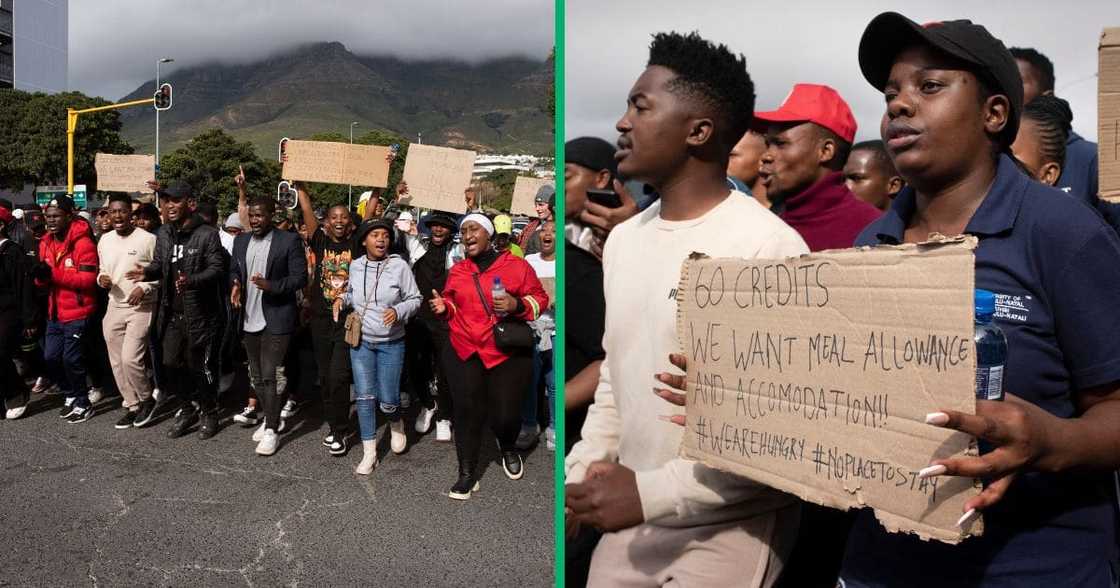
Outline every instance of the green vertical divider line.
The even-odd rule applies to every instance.
[[[556,203],[554,221],[561,240],[557,247],[556,260],[556,319],[557,331],[556,342],[553,347],[553,360],[556,391],[553,408],[554,413],[556,449],[554,453],[555,465],[554,525],[555,543],[555,586],[565,586],[564,479],[565,431],[564,391],[565,375],[565,336],[566,314],[564,224],[564,143],[565,85],[564,81],[565,37],[564,0],[555,0],[554,17],[554,97],[555,103],[554,124]]]

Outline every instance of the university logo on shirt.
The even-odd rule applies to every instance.
[[[1024,323],[1028,321],[1030,312],[1030,305],[1033,301],[1032,295],[1014,295],[995,293],[995,309],[994,318],[1006,321],[1012,321]]]

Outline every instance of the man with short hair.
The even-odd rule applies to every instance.
[[[615,147],[604,140],[596,137],[581,137],[568,141],[565,145],[564,184],[565,188],[565,238],[585,251],[590,251],[594,236],[592,230],[580,221],[580,216],[584,210],[587,202],[587,189],[604,190],[611,189],[616,174]]]
[[[205,222],[196,212],[198,202],[190,185],[178,181],[166,189],[157,191],[169,221],[159,228],[154,258],[149,266],[134,268],[124,276],[133,281],[159,281],[161,285],[153,321],[157,339],[162,343],[162,355],[167,383],[177,383],[177,395],[186,402],[167,434],[172,438],[182,437],[197,423],[200,439],[212,438],[217,431],[218,422],[217,385],[220,350],[226,319],[228,261],[215,228]]]
[[[894,167],[881,140],[872,140],[857,143],[853,146],[843,170],[844,184],[856,197],[882,211],[886,210],[897,193],[903,188],[905,183]]]
[[[850,247],[861,230],[880,215],[879,210],[859,200],[845,187],[842,170],[847,159],[856,130],[856,122],[847,103],[831,87],[814,84],[796,84],[782,105],[775,111],[755,113],[755,128],[765,133],[766,150],[762,158],[760,172],[770,200],[781,209],[779,216],[802,236],[812,251]]]
[[[151,421],[156,403],[152,396],[151,384],[146,372],[148,340],[156,282],[135,282],[124,275],[138,265],[142,267],[149,265],[154,257],[156,237],[131,223],[131,203],[127,196],[115,193],[110,199],[106,208],[113,230],[102,235],[98,243],[100,270],[97,280],[99,286],[108,291],[109,299],[102,327],[112,372],[122,397],[126,412],[114,426],[118,429],[145,426]]]
[[[766,195],[766,188],[759,173],[761,158],[766,149],[765,138],[759,133],[753,130],[746,132],[731,151],[727,172],[728,176],[736,179],[744,184],[749,188],[751,195],[765,207],[769,209],[771,204]]]
[[[97,311],[96,278],[98,270],[98,259],[90,225],[84,220],[74,218],[74,202],[69,196],[61,195],[49,201],[45,213],[47,233],[40,241],[40,264],[36,276],[36,284],[48,290],[48,316],[45,341],[44,358],[49,372],[57,375],[58,384],[67,399],[59,415],[72,423],[83,423],[93,416],[92,403],[88,395],[85,343],[84,339],[88,319]]]
[[[619,132],[618,174],[647,183],[659,192],[660,199],[638,215],[615,227],[604,250],[606,308],[605,358],[580,441],[570,452],[565,463],[567,481],[565,502],[569,535],[584,525],[605,531],[592,557],[588,586],[704,585],[743,586],[766,585],[776,576],[796,525],[797,507],[788,495],[678,456],[682,430],[655,417],[664,413],[663,402],[651,392],[652,375],[671,369],[668,355],[678,349],[676,291],[681,263],[694,251],[717,257],[780,258],[808,253],[799,235],[747,195],[729,188],[726,174],[729,152],[751,125],[754,89],[743,58],[694,34],[660,33],[653,36],[648,64],[629,92],[626,112],[615,126]]]
[[[1056,186],[1093,206],[1098,204],[1098,144],[1086,140],[1071,129],[1067,140],[1065,160],[1062,165],[1062,173]],[[1050,59],[1033,48],[1012,47],[1008,50],[1014,58],[1023,81],[1024,97],[1024,104],[1029,104],[1037,95],[1053,95],[1055,84],[1054,66]]]
[[[251,233],[238,235],[235,240],[230,270],[231,290],[231,304],[236,308],[243,308],[243,344],[248,357],[252,386],[263,409],[264,421],[253,435],[253,440],[258,442],[255,453],[266,456],[273,455],[278,448],[278,435],[285,427],[281,419],[282,397],[277,385],[278,369],[285,359],[291,336],[298,324],[298,309],[296,295],[307,283],[307,265],[300,237],[294,232],[274,229],[275,200],[265,197],[258,197],[250,201],[248,211]]]

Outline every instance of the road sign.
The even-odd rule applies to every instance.
[[[36,186],[35,191],[36,203],[41,206],[45,206],[54,196],[67,194],[67,186]],[[79,184],[74,186],[74,191],[72,195],[77,209],[84,209],[87,205],[87,186]]]

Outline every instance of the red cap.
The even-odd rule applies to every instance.
[[[14,218],[12,213],[7,207],[0,206],[0,222],[7,224],[13,222]]]
[[[754,113],[756,125],[763,123],[812,122],[828,129],[849,143],[853,142],[857,126],[853,115],[848,105],[833,88],[824,85],[810,84],[796,84],[779,108],[773,111]]]

